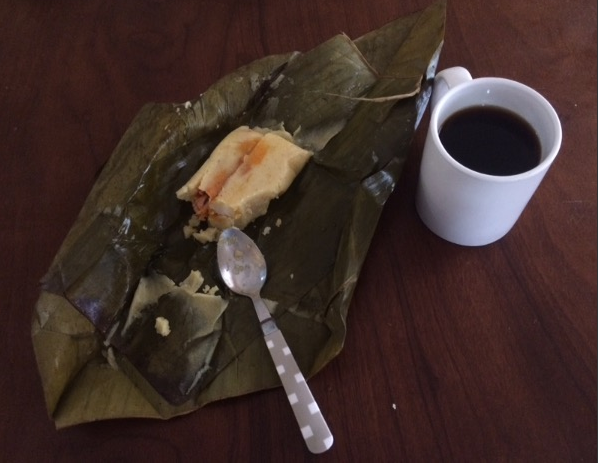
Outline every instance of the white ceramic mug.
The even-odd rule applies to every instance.
[[[515,81],[499,78],[482,78],[472,79],[467,69],[456,67],[447,69],[436,75],[431,103],[432,112],[421,164],[416,200],[417,210],[422,220],[431,231],[448,241],[461,245],[472,246],[486,245],[503,237],[514,225],[545,175],[558,153],[562,138],[561,126],[556,112],[546,99],[534,90]],[[516,114],[527,121],[535,131],[541,146],[541,159],[538,165],[528,171],[514,175],[498,176],[481,173],[467,168],[451,157],[440,141],[439,133],[446,119],[464,109],[478,106],[491,106],[503,108]]]

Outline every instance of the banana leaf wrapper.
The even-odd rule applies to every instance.
[[[203,244],[183,237],[182,229],[192,213],[191,206],[176,199],[175,192],[196,171],[226,134],[242,124],[274,127],[283,124],[301,145],[316,153],[285,194],[272,202],[267,213],[245,229],[264,252],[270,272],[262,295],[272,303],[273,314],[305,376],[313,376],[341,352],[346,334],[346,316],[358,276],[382,209],[397,182],[415,130],[429,100],[431,83],[443,41],[446,2],[439,2],[422,11],[397,20],[354,41],[341,34],[307,52],[268,56],[241,68],[218,81],[197,99],[183,104],[148,104],[139,112],[105,166],[44,279],[32,322],[32,337],[48,410],[58,428],[96,420],[129,417],[168,418],[196,410],[207,403],[280,385],[250,301],[228,291],[217,273],[215,243]],[[228,307],[218,318],[192,312],[181,299],[168,294],[149,304],[131,327],[124,329],[133,296],[142,277],[165,275],[178,285],[193,270],[200,270],[208,286],[217,286]],[[158,315],[169,318],[173,332],[165,338],[156,334],[153,322]]]

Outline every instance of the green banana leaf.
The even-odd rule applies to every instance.
[[[303,373],[310,378],[342,351],[346,333],[346,317],[355,285],[384,203],[397,183],[415,131],[429,99],[430,86],[443,41],[446,2],[439,2],[422,11],[397,20],[354,41],[341,34],[306,52],[264,57],[222,78],[197,99],[183,104],[148,104],[139,112],[105,166],[42,283],[42,292],[34,310],[32,337],[49,413],[58,428],[94,420],[127,417],[168,418],[195,410],[207,403],[280,385],[250,301],[228,291],[217,273],[214,243],[203,244],[184,238],[182,230],[192,212],[190,204],[178,201],[174,193],[198,169],[225,135],[240,125],[275,127],[283,124],[299,144],[316,153],[285,194],[271,202],[267,213],[245,229],[264,252],[270,272],[262,295],[271,302],[272,311]],[[199,270],[208,286],[217,286],[228,307],[217,319],[191,311],[184,300],[169,293],[148,304],[132,325],[126,327],[131,303],[141,279],[163,274],[177,285],[193,270]],[[165,315],[174,329],[166,338],[155,333],[154,318]]]

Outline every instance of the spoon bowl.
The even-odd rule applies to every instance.
[[[251,297],[258,296],[266,280],[267,274],[267,269],[266,262],[263,255],[256,245],[246,234],[235,228],[230,228],[222,231],[217,248],[217,257],[219,264],[220,273],[226,285],[233,291],[239,294]]]

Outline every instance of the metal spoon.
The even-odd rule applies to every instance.
[[[229,228],[222,232],[217,245],[217,255],[220,272],[225,283],[234,292],[251,298],[258,316],[266,343],[289,400],[307,446],[312,453],[321,453],[329,449],[333,443],[333,437],[315,400],[281,332],[277,327],[260,295],[261,290],[267,275],[266,263],[263,255],[252,239],[237,228]]]

